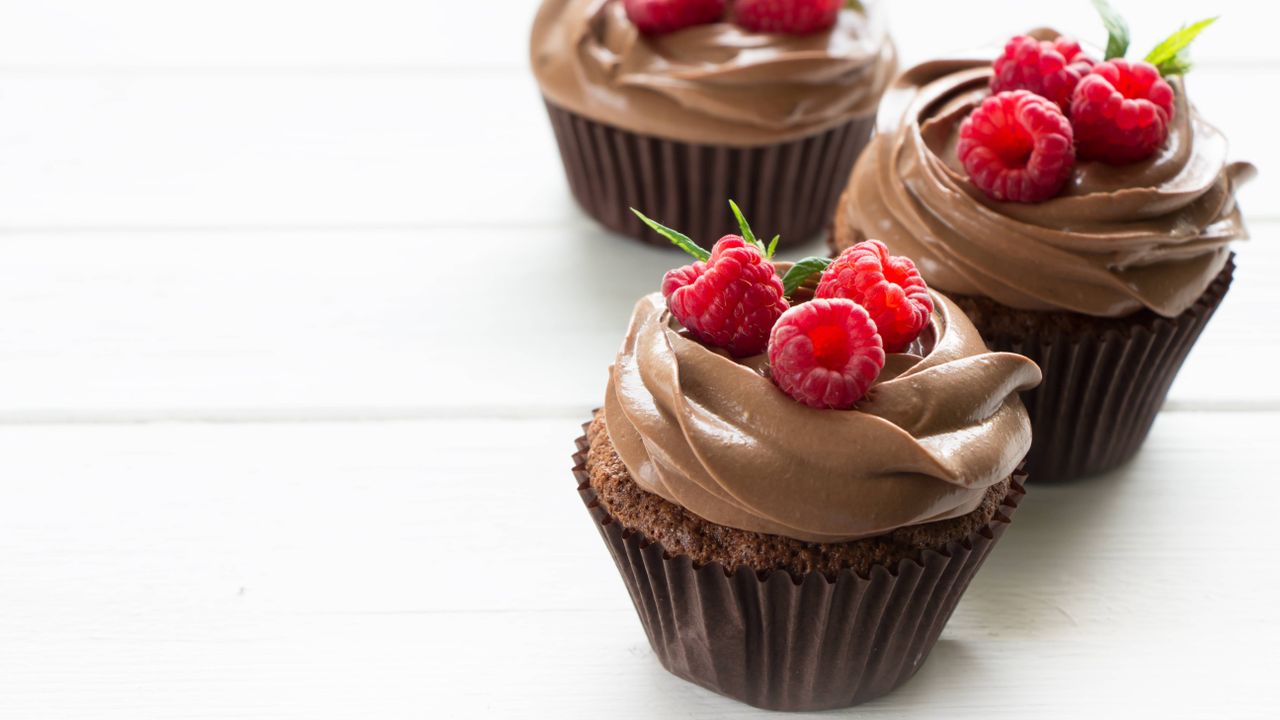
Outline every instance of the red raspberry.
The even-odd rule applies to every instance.
[[[734,15],[736,23],[749,31],[767,33],[808,34],[828,29],[834,25],[845,0],[734,0]]]
[[[878,240],[867,240],[848,248],[824,270],[815,293],[817,298],[846,298],[862,306],[874,322],[886,352],[902,352],[918,336],[928,322],[934,306],[926,285],[910,258],[889,255],[887,247]]]
[[[965,119],[960,128],[957,154],[974,184],[994,199],[1002,201],[1038,202],[1055,196],[1069,179],[1074,163],[1072,127],[1059,107],[1050,100],[1024,90],[999,93],[988,98]]]
[[[641,32],[649,34],[660,34],[672,32],[692,26],[714,22],[723,18],[726,10],[727,0],[624,0],[624,8],[629,19]]]
[[[735,358],[761,353],[766,349],[771,328],[789,305],[784,296],[784,287],[774,268],[758,248],[736,235],[726,235],[715,244],[709,259],[669,271],[663,278],[662,292],[674,317],[701,343],[727,349]]]
[[[994,74],[989,82],[992,94],[1014,90],[1026,90],[1055,102],[1064,112],[1068,110],[1076,84],[1090,71],[1094,63],[1082,50],[1078,43],[1063,36],[1053,41],[1040,41],[1032,37],[1020,35],[1009,40],[1002,53],[993,63]]]
[[[1071,106],[1072,120],[1080,158],[1120,164],[1146,159],[1164,144],[1174,113],[1174,92],[1154,66],[1146,62],[1115,59],[1098,64],[1076,87]]]
[[[864,396],[879,374],[885,363],[885,354],[876,327],[864,308],[852,301],[841,298],[828,299],[822,298],[803,303],[786,311],[776,323],[769,339],[768,349],[772,378],[779,388],[798,401],[815,408],[847,409],[852,407]]]

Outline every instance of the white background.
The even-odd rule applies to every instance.
[[[572,488],[569,457],[579,425],[596,403],[631,306],[680,256],[606,235],[573,207],[525,54],[535,2],[247,0],[8,0],[0,4],[0,718],[740,717],[759,713],[671,678],[655,662],[616,571]],[[1280,83],[1276,12],[1260,2],[1122,2],[1141,52],[1180,23],[1218,11],[1224,18],[1197,43],[1192,98],[1262,175],[1240,195],[1255,239],[1241,246],[1237,284],[1185,367],[1143,453],[1125,470],[1067,487],[1037,487],[964,600],[924,670],[899,692],[848,714],[855,717],[1277,717],[1280,697],[1274,516],[1280,503],[1274,452],[1280,397],[1276,380],[1280,155],[1272,97]],[[892,2],[893,27],[907,63],[1049,23],[1098,43],[1103,33],[1086,2]]]

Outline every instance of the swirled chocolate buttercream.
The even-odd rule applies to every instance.
[[[660,294],[645,296],[637,305],[623,346],[611,371],[604,410],[610,438],[635,483],[715,524],[816,542],[838,542],[879,535],[901,527],[965,515],[978,507],[988,487],[1007,479],[1028,451],[1031,441],[1030,423],[1017,392],[1036,386],[1041,376],[1035,364],[1021,355],[989,352],[972,324],[947,298],[933,292],[935,308],[928,326],[907,352],[888,355],[885,367],[865,398],[852,410],[814,409],[796,401],[771,383],[763,356],[734,360],[689,338],[671,316]]]
[[[740,146],[765,145],[812,135],[874,112],[880,97],[896,70],[896,57],[878,1],[866,0],[863,11],[842,10],[834,28],[806,35],[752,33],[726,21],[691,27],[663,35],[643,36],[628,19],[621,0],[544,0],[534,24],[531,41],[531,63],[543,94],[552,103],[589,118],[639,133],[695,143]]]
[[[949,293],[986,296],[1006,306],[1030,310],[1062,310],[1115,318],[1147,308],[1163,316],[1176,316],[1190,307],[1225,266],[1231,242],[1247,236],[1234,192],[1253,172],[1252,165],[1227,162],[1227,144],[1221,133],[1202,118],[1188,100],[1183,79],[1171,78],[1176,97],[1168,141],[1153,157],[1126,166],[1078,161],[1063,193],[1047,201],[1031,204],[993,201],[971,183],[955,154],[959,124],[987,94],[992,65],[986,60],[939,60],[912,67],[896,80],[885,95],[878,118],[877,136],[856,165],[835,217],[836,246],[845,247],[869,236],[885,242],[893,252],[911,257],[930,286]]]

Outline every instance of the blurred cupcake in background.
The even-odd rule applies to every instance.
[[[915,260],[930,285],[948,293],[969,316],[992,349],[1022,353],[1040,364],[1045,381],[1024,397],[1036,437],[1027,466],[1036,481],[1065,480],[1113,469],[1138,451],[1184,359],[1228,290],[1234,271],[1230,243],[1247,237],[1235,191],[1254,171],[1249,164],[1228,162],[1225,137],[1197,113],[1182,75],[1189,68],[1185,47],[1211,20],[1184,27],[1141,60],[1124,60],[1129,34],[1122,18],[1104,3],[1098,3],[1111,36],[1105,52],[1092,52],[1050,30],[1021,35],[978,59],[932,60],[905,71],[886,94],[875,141],[857,164],[836,213],[832,241],[836,252],[872,236]]]
[[[638,206],[699,237],[717,237],[735,227],[723,200],[731,196],[752,210],[758,222],[794,241],[805,240],[826,226],[845,177],[870,137],[880,96],[896,70],[895,50],[887,34],[879,0],[856,3],[835,0],[544,0],[534,22],[530,60],[546,104],[572,193],[585,211],[608,228],[643,240],[653,237],[627,209]]]

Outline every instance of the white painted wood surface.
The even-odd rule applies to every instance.
[[[0,717],[23,717],[579,717],[749,717],[756,712],[670,677],[655,662],[620,581],[565,472],[577,421],[536,419],[391,422],[10,427],[0,434],[5,502],[0,507]],[[900,691],[865,708],[858,717],[882,717],[1272,717],[1280,694],[1273,678],[1280,628],[1275,612],[1276,567],[1267,529],[1280,498],[1271,461],[1259,450],[1271,442],[1277,414],[1172,412],[1163,414],[1146,449],[1126,471],[1069,487],[1034,488],[1009,532],[969,591],[923,672]]]
[[[568,457],[578,424],[596,402],[631,305],[678,256],[611,237],[580,216],[568,196],[535,87],[523,64],[534,2],[471,3],[266,0],[209,2],[50,0],[0,3],[0,718],[381,718],[534,716],[743,717],[760,714],[670,678],[654,661],[622,586],[571,485]],[[1263,174],[1241,195],[1255,238],[1241,247],[1238,281],[1181,375],[1144,452],[1113,475],[1065,488],[1035,488],[919,676],[901,691],[851,714],[861,717],[1277,717],[1280,626],[1273,609],[1280,585],[1268,524],[1280,498],[1268,449],[1280,424],[1276,282],[1280,265],[1274,124],[1255,93],[1280,81],[1275,12],[1252,3],[1123,2],[1141,48],[1181,21],[1218,11],[1225,17],[1196,47],[1195,100]],[[985,41],[1047,21],[1089,38],[1097,29],[1086,2],[1053,8],[1008,0],[984,4],[896,1],[891,12],[906,61]]]

